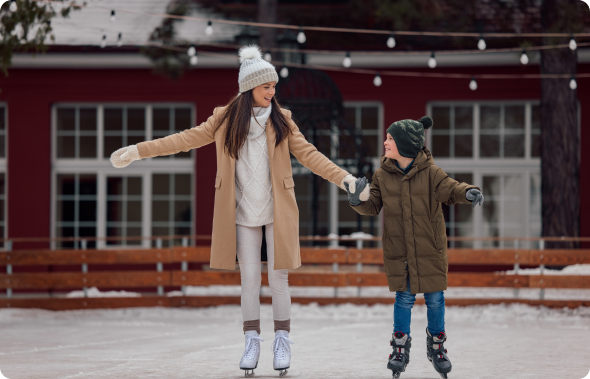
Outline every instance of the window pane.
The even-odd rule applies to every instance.
[[[104,130],[123,131],[123,108],[104,108]]]
[[[80,144],[80,158],[96,158],[97,152],[97,138],[94,136],[82,136],[79,138]]]
[[[75,144],[76,144],[74,136],[61,136],[57,135],[57,158],[75,158]]]
[[[167,174],[155,174],[153,175],[152,184],[152,193],[155,195],[168,195],[169,193],[169,175]]]
[[[175,205],[174,203],[175,209],[175,219],[174,221],[186,222],[190,222],[191,220],[191,202],[189,201],[175,201]]]
[[[455,157],[473,157],[473,135],[455,135]]]
[[[80,121],[79,130],[88,131],[96,131],[97,128],[96,123],[97,117],[97,113],[96,108],[79,108],[79,115]]]
[[[541,139],[541,135],[539,134],[532,134],[531,139],[531,145],[532,143],[531,150],[531,156],[534,157],[540,157]]]
[[[75,130],[75,108],[57,108],[57,131],[71,131]]]
[[[145,131],[145,108],[127,108],[127,131]]]
[[[541,125],[540,121],[541,111],[540,106],[536,105],[532,106],[531,107],[531,127],[534,131],[536,129],[540,130],[541,129]]]
[[[355,137],[351,135],[345,135],[343,134],[339,136],[339,158],[344,159],[354,159],[356,155],[357,150],[356,146]]]
[[[491,130],[500,128],[500,106],[481,106],[480,110],[481,118],[481,129],[491,129]]]
[[[127,220],[125,221],[132,222],[141,222],[142,218],[142,202],[140,201],[127,201]]]
[[[61,195],[75,195],[75,190],[76,184],[75,175],[62,175],[57,175],[57,192],[58,196]]]
[[[152,201],[152,220],[155,221],[170,221],[169,208],[169,202],[167,201]]]
[[[142,195],[142,178],[140,177],[128,177],[127,180],[127,194],[130,195]]]
[[[108,201],[107,202],[107,222],[119,222],[123,221],[123,202],[119,200],[110,200]]]
[[[344,112],[343,116],[345,120],[349,125],[351,127],[354,129],[356,126],[356,107],[346,107],[345,109],[344,107]],[[340,128],[343,129],[347,129],[345,128]]]
[[[499,149],[500,139],[499,135],[480,135],[480,157],[499,157],[500,153]]]
[[[471,130],[473,129],[473,111],[471,106],[456,106],[455,109],[455,123],[454,125],[455,129],[459,129],[464,130],[468,129]]]
[[[5,137],[4,135],[0,135],[0,158],[5,158],[6,155],[4,154],[6,153],[5,150],[6,145],[5,142]]]
[[[505,129],[519,129],[524,130],[525,118],[525,106],[505,106]]]
[[[96,201],[80,201],[79,204],[79,221],[96,221]]]
[[[123,138],[120,136],[108,136],[104,138],[104,158],[110,158],[111,154],[115,151],[123,147]]]
[[[375,130],[379,128],[378,121],[378,107],[362,107],[361,110],[361,128],[364,130],[370,129]]]
[[[379,136],[362,136],[362,148],[363,146],[364,157],[380,157],[382,149],[379,143]]]
[[[130,237],[139,237],[142,235],[140,227],[128,227],[126,231],[126,235]],[[127,240],[125,245],[141,245],[141,240]]]
[[[168,108],[152,108],[152,114],[153,130],[169,131],[170,127],[170,115],[169,117],[170,112]]]
[[[436,128],[436,130],[450,130],[450,107],[432,107],[433,121],[433,128]]]
[[[107,195],[112,196],[119,196],[123,194],[123,178],[121,177],[108,177],[107,180]]]
[[[4,173],[0,173],[0,195],[4,195],[5,193],[5,175]]]
[[[450,139],[448,135],[432,135],[432,152],[435,157],[450,157],[449,150],[449,143]]]
[[[193,127],[191,119],[191,108],[176,108],[175,111],[175,129],[177,132],[192,128]]]
[[[79,194],[82,195],[95,195],[97,194],[97,190],[96,175],[80,175],[79,178]]]
[[[128,136],[127,139],[126,145],[135,145],[141,142],[144,142],[145,140],[145,136]]]
[[[174,155],[174,159],[184,159],[191,158],[191,153],[190,151],[188,152],[180,152]]]
[[[175,194],[178,195],[190,195],[191,193],[191,175],[183,174],[176,174],[175,177]]]
[[[504,157],[524,157],[524,149],[525,141],[524,134],[520,135],[504,135]]]
[[[459,205],[455,205],[454,210],[455,222],[460,222],[471,223],[473,216],[473,211],[470,206]],[[473,183],[473,174],[455,174],[454,179],[460,182],[471,184]]]
[[[57,220],[60,221],[72,222],[75,221],[75,201],[71,200],[66,200],[62,201],[57,201]]]

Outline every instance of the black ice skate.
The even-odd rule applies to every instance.
[[[411,345],[411,337],[404,333],[398,331],[393,334],[390,343],[393,349],[393,351],[389,358],[387,366],[388,369],[392,370],[393,378],[399,378],[402,372],[404,372],[409,361],[409,357]]]
[[[446,379],[448,378],[447,374],[451,371],[452,367],[451,363],[447,355],[447,351],[443,345],[447,338],[446,333],[442,332],[436,336],[432,336],[426,328],[427,336],[427,356],[428,360],[432,363],[434,368],[439,374],[442,378]]]

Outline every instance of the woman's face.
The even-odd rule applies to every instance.
[[[387,133],[387,137],[385,141],[384,140],[385,152],[385,157],[393,159],[397,159],[400,156],[397,147],[395,143],[395,141],[389,133]]]
[[[271,100],[275,93],[276,82],[272,81],[274,82],[269,82],[256,87],[252,90],[254,101],[254,106],[263,107],[267,107],[271,104]]]

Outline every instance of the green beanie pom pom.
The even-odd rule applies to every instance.
[[[433,121],[431,117],[427,116],[424,116],[419,120],[425,130],[431,128],[433,125]]]

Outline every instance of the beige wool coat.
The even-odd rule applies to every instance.
[[[270,118],[266,125],[267,141],[274,205],[274,245],[275,258],[274,269],[295,269],[301,265],[299,242],[299,211],[296,203],[290,155],[291,152],[299,162],[316,174],[339,186],[348,172],[340,168],[317,150],[315,146],[308,142],[293,121],[289,110],[279,109],[290,122],[292,133],[276,147],[275,133]],[[234,270],[236,264],[235,161],[224,149],[224,140],[227,123],[222,124],[216,131],[216,119],[224,112],[224,107],[215,108],[212,116],[205,122],[191,129],[162,138],[136,144],[141,158],[169,155],[188,151],[215,142],[216,146],[217,170],[215,184],[215,196],[210,268]]]

